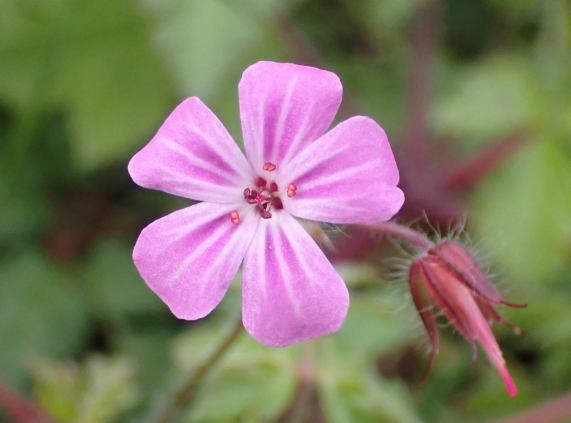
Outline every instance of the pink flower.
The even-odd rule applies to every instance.
[[[499,322],[512,328],[517,335],[521,330],[503,318],[496,309],[497,305],[502,304],[514,307],[523,307],[520,305],[506,302],[493,284],[489,282],[469,253],[457,243],[452,241],[444,241],[426,252],[411,264],[409,282],[413,300],[429,336],[432,346],[432,355],[430,364],[426,374],[430,371],[439,347],[439,337],[437,323],[431,305],[435,303],[444,313],[457,330],[472,344],[473,358],[477,358],[475,342],[479,342],[492,364],[499,372],[510,396],[515,396],[517,392],[516,386],[507,369],[502,353],[492,332],[488,322]]]
[[[272,346],[285,346],[339,330],[346,316],[349,298],[345,284],[313,240],[294,217],[334,223],[371,223],[389,219],[399,210],[404,200],[403,192],[397,187],[399,173],[385,133],[372,119],[359,116],[348,119],[326,133],[341,103],[342,87],[336,74],[315,68],[283,63],[259,62],[245,70],[239,85],[239,102],[246,157],[214,114],[196,96],[185,100],[170,115],[150,142],[130,160],[128,169],[133,180],[142,187],[156,189],[201,202],[163,217],[143,229],[134,248],[133,258],[141,276],[179,319],[194,320],[207,315],[220,303],[243,260],[243,323],[248,332],[261,343]]]

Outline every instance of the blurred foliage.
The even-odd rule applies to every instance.
[[[0,351],[0,370],[2,377],[17,381],[21,379],[23,366],[29,355],[40,351],[53,355],[67,355],[79,351],[85,340],[88,329],[88,319],[85,300],[73,282],[70,276],[36,253],[31,252],[27,254],[3,257],[0,269],[2,280],[0,287],[0,337],[2,344]]]
[[[62,422],[79,422],[83,423],[102,422],[114,422],[116,418],[136,405],[138,398],[137,389],[134,379],[134,367],[128,359],[97,356],[91,356],[80,367],[74,363],[65,363],[55,362],[45,359],[36,359],[30,363],[32,377],[34,378],[36,394],[40,403],[50,415]]]
[[[171,85],[167,75],[148,41],[149,24],[137,9],[134,1],[100,2],[82,2],[69,0],[29,1],[18,2],[6,0],[1,3],[2,15],[0,22],[2,42],[0,49],[2,55],[0,93],[13,104],[23,126],[32,126],[41,113],[49,109],[66,111],[73,158],[77,166],[89,168],[110,160],[123,158],[137,145],[140,138],[149,135],[167,111]]]
[[[240,309],[239,276],[220,308],[204,321],[188,324],[175,319],[139,278],[131,262],[131,247],[139,229],[151,220],[187,202],[141,190],[129,181],[125,168],[131,154],[145,144],[178,100],[198,94],[220,117],[241,143],[236,86],[244,67],[262,58],[311,64],[334,70],[343,80],[345,99],[340,118],[352,114],[370,114],[386,128],[400,161],[407,162],[403,146],[410,121],[410,76],[414,73],[411,40],[412,26],[429,0],[291,0],[117,0],[0,0],[0,333],[0,381],[12,385],[62,422],[140,422],[161,404],[174,387],[210,353]],[[521,392],[517,399],[507,399],[498,376],[483,358],[471,366],[469,348],[449,330],[443,330],[441,350],[431,377],[422,386],[415,383],[427,362],[423,336],[403,283],[388,284],[386,256],[399,254],[385,244],[379,255],[337,264],[352,293],[351,309],[343,329],[333,336],[285,349],[266,349],[245,335],[206,379],[182,420],[197,422],[319,421],[364,422],[480,421],[513,414],[570,389],[571,290],[571,4],[567,1],[441,0],[435,29],[437,44],[431,55],[429,128],[425,143],[445,147],[444,167],[475,155],[513,133],[523,133],[520,147],[471,190],[456,196],[469,214],[468,231],[491,262],[511,300],[529,302],[527,310],[506,310],[506,315],[528,333],[521,339],[502,329],[496,331]],[[333,238],[340,244],[348,238],[342,234]]]

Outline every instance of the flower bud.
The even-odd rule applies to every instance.
[[[438,244],[413,261],[409,271],[409,281],[412,298],[427,332],[431,343],[431,361],[423,379],[427,376],[431,369],[439,346],[439,333],[433,305],[438,307],[458,331],[472,345],[473,357],[476,358],[476,341],[482,347],[491,363],[499,372],[510,396],[515,396],[517,392],[516,386],[507,369],[504,358],[490,327],[489,323],[498,322],[511,327],[517,335],[522,331],[503,318],[495,308],[501,304],[513,307],[525,306],[506,302],[496,288],[487,278],[469,252],[457,242],[447,240]]]

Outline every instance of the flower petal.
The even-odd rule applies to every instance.
[[[257,233],[246,255],[243,268],[243,319],[245,328],[255,339],[264,344],[275,347],[285,346],[331,333],[337,331],[343,323],[348,309],[349,297],[348,291],[342,279],[313,240],[295,219],[285,212],[277,213],[270,219],[262,220]]]
[[[283,196],[282,200],[286,210],[296,216],[308,219],[336,223],[373,223],[390,219],[400,208],[404,201],[404,194],[397,186],[399,175],[394,156],[384,131],[370,118],[359,116],[344,121],[306,148],[281,170],[278,175],[280,186],[296,185],[296,192],[293,197]]]
[[[252,173],[251,168],[244,156],[223,125],[208,107],[196,97],[191,97],[179,104],[166,120],[151,141],[130,160],[128,170],[133,180],[139,185],[196,200],[223,203],[234,202],[242,197],[243,187],[251,183]]]
[[[187,320],[193,320],[206,316],[219,304],[237,271],[255,232],[259,221],[252,208],[244,208],[245,213],[240,213],[240,224],[233,224],[229,215],[233,209],[231,205],[220,205],[209,203],[200,203],[172,213],[152,223],[142,230],[134,249],[133,259],[140,274],[147,284],[168,306],[176,317]]]
[[[245,70],[239,84],[239,96],[241,120],[246,152],[248,158],[256,170],[260,170],[267,161],[279,166],[293,157],[307,145],[323,134],[330,125],[339,107],[342,96],[342,86],[338,77],[333,73],[316,68],[286,63],[258,62]]]

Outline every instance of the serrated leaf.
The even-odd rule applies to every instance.
[[[35,388],[42,407],[59,420],[65,422],[104,423],[117,421],[117,417],[132,408],[138,402],[138,390],[134,382],[134,367],[131,361],[125,358],[95,355],[90,357],[81,365],[71,362],[57,362],[44,358],[35,360],[30,364],[35,384]]]

